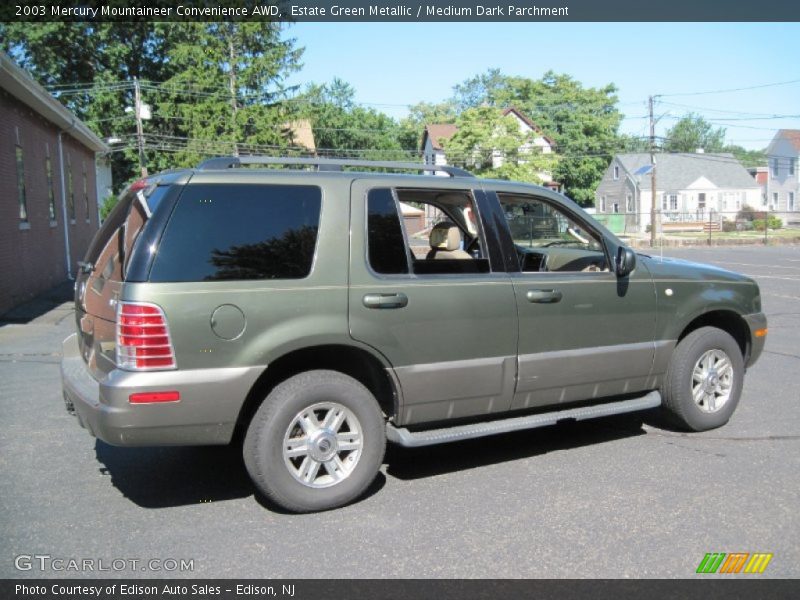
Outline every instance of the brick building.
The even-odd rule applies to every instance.
[[[0,314],[74,275],[77,261],[81,260],[98,226],[98,201],[95,153],[108,151],[107,146],[81,122],[5,54],[0,53]]]

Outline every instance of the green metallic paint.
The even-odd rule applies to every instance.
[[[711,267],[638,255],[636,269],[623,279],[610,272],[487,273],[483,274],[382,276],[370,271],[366,251],[366,193],[375,186],[466,191],[473,189],[539,196],[571,213],[602,238],[610,262],[623,243],[565,197],[540,187],[496,181],[384,174],[318,173],[238,169],[221,171],[199,171],[179,177],[181,183],[231,183],[314,184],[324,190],[316,257],[310,276],[299,280],[110,284],[105,294],[93,299],[94,312],[78,298],[76,317],[81,340],[71,340],[63,386],[73,397],[82,394],[73,366],[83,361],[112,409],[98,414],[101,399],[85,399],[81,407],[87,420],[110,419],[128,432],[114,432],[112,443],[224,443],[229,437],[248,389],[269,364],[294,351],[325,345],[348,346],[366,350],[384,366],[396,389],[400,409],[394,420],[399,425],[446,420],[657,388],[677,339],[692,320],[710,311],[728,311],[743,317],[751,337],[750,365],[763,349],[763,338],[752,339],[754,329],[766,327],[757,284],[744,276]],[[179,370],[156,373],[129,373],[115,369],[108,357],[114,346],[113,297],[120,293],[122,300],[155,302],[166,312]],[[180,385],[187,398],[177,407],[140,407],[154,412],[132,412],[125,400],[127,392],[170,384]],[[225,304],[241,311],[247,326],[232,340],[214,333],[211,321],[213,312]],[[365,294],[405,293],[409,304],[396,310],[365,307]],[[561,301],[549,303],[529,302],[530,290],[559,290]],[[219,379],[230,385],[212,385]]]

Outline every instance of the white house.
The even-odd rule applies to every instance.
[[[793,222],[800,220],[800,215],[796,214],[800,209],[800,177],[798,173],[798,157],[800,157],[800,130],[790,130],[782,129],[777,132],[767,149],[767,153],[769,161],[769,174],[766,188],[766,199],[769,210],[779,211],[786,221]]]
[[[459,130],[455,124],[427,124],[422,137],[422,151],[424,163],[432,165],[448,165],[444,144]],[[554,153],[555,145],[551,139],[544,135],[541,129],[523,113],[514,106],[503,110],[503,116],[511,116],[515,118],[519,126],[520,132],[531,135],[531,141],[520,147],[520,154],[526,154],[536,149],[544,154]],[[559,184],[553,181],[551,172],[544,171],[537,174],[546,185],[555,189],[559,189]],[[498,149],[492,152],[492,168],[501,167],[505,158]]]
[[[759,207],[761,202],[761,187],[732,154],[683,153],[669,154],[655,154],[656,172],[656,205],[662,224],[679,223],[719,222],[723,219],[734,220],[738,211],[744,206]],[[625,215],[608,221],[612,229],[618,232],[645,232],[649,225],[652,197],[651,179],[652,167],[649,153],[617,154],[611,162],[595,193],[595,204],[598,215]]]

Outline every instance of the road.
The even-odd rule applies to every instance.
[[[412,578],[691,577],[706,552],[769,552],[775,554],[763,577],[799,577],[800,566],[800,247],[671,249],[665,253],[748,273],[759,281],[770,331],[764,356],[747,374],[741,404],[727,427],[701,434],[686,434],[665,428],[654,415],[627,416],[530,431],[418,450],[390,447],[382,471],[366,498],[350,506],[326,513],[299,516],[281,513],[256,496],[234,448],[120,449],[94,440],[64,411],[59,384],[59,344],[74,328],[69,304],[60,305],[27,321],[0,326],[0,532],[4,550],[0,556],[0,577],[65,576],[74,572],[15,568],[16,555],[47,555],[58,559],[126,560],[126,567],[93,575],[128,577],[174,575],[199,577],[334,578],[408,577]],[[131,559],[192,559],[192,572],[142,571]]]

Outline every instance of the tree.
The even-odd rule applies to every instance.
[[[724,152],[730,153],[746,168],[750,167],[767,166],[767,154],[765,149],[759,150],[749,150],[737,145],[728,145],[724,148]]]
[[[330,83],[320,85],[310,84],[301,98],[301,115],[311,121],[318,151],[322,154],[330,153],[340,156],[349,154],[358,158],[389,160],[407,158],[399,140],[400,130],[396,121],[390,117],[373,109],[358,105],[355,99],[355,90],[351,85],[335,77]]]
[[[261,22],[199,23],[185,22],[164,23],[134,22],[126,23],[0,23],[0,37],[6,50],[42,84],[52,86],[54,95],[103,138],[122,138],[123,150],[113,154],[112,167],[117,188],[135,175],[137,162],[134,115],[124,109],[133,106],[133,78],[140,80],[143,102],[153,107],[153,118],[144,124],[149,170],[195,165],[202,156],[236,151],[238,141],[261,153],[286,146],[286,128],[281,126],[292,114],[291,105],[283,101],[288,92],[283,86],[286,76],[297,68],[302,50],[295,48],[295,40],[283,38],[280,24]]]
[[[663,149],[668,152],[686,152],[693,153],[700,149],[710,153],[724,152],[724,140],[726,132],[724,128],[715,128],[701,116],[693,113],[689,113],[675,123],[675,125],[666,132],[666,138]]]
[[[539,80],[504,75],[497,70],[492,70],[468,80],[454,88],[454,104],[461,109],[483,105],[505,108],[514,106],[531,118],[555,144],[559,160],[553,171],[554,178],[563,185],[567,194],[577,201],[583,203],[592,203],[595,189],[619,144],[618,129],[623,116],[617,108],[616,87],[612,84],[597,88],[586,88],[570,76],[549,71]]]
[[[227,153],[267,153],[287,146],[288,124],[298,113],[285,101],[289,91],[283,86],[290,72],[297,70],[302,51],[294,47],[294,40],[280,38],[281,26],[275,22],[235,22],[187,23],[158,23],[157,35],[164,40],[165,57],[174,72],[162,83],[147,89],[155,100],[158,115],[165,120],[158,129],[173,137],[167,141],[181,147],[183,135],[190,139],[172,158],[170,162],[188,166],[196,163],[203,155]]]
[[[486,73],[477,75],[453,87],[454,93],[452,103],[459,113],[467,109],[476,107],[485,104],[502,108],[506,106],[514,92],[510,90],[511,82],[520,78],[514,78],[503,75],[499,69],[489,69]]]
[[[520,130],[517,120],[510,115],[504,116],[500,109],[488,106],[481,106],[464,110],[455,120],[459,130],[443,144],[450,164],[466,167],[483,176],[502,179],[511,179],[540,184],[544,182],[540,174],[544,171],[552,171],[556,164],[553,156],[542,154],[540,150],[532,144],[534,135]]]
[[[418,153],[425,126],[429,124],[454,123],[457,115],[455,106],[450,100],[440,103],[433,103],[421,102],[409,107],[409,114],[399,122],[399,139],[401,146],[406,150]]]

